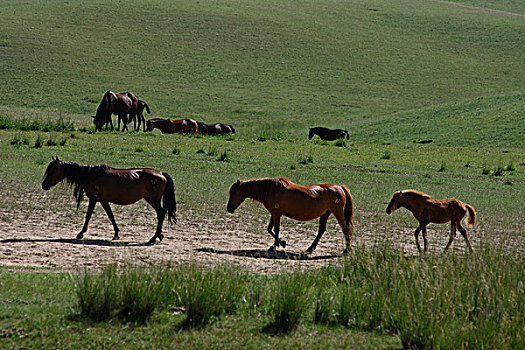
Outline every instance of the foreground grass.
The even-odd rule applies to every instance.
[[[0,272],[0,304],[1,312],[0,327],[8,347],[76,347],[103,346],[117,348],[140,344],[144,347],[266,348],[276,346],[290,348],[324,348],[336,346],[367,348],[405,347],[410,348],[522,348],[525,344],[525,260],[523,254],[503,252],[489,248],[467,255],[427,255],[422,258],[407,258],[386,245],[367,249],[359,247],[347,258],[319,270],[272,276],[256,275],[228,265],[204,268],[193,265],[154,267],[107,267],[100,273],[86,271],[79,274],[15,273],[4,270]],[[84,308],[86,302],[99,305],[97,293],[105,293],[109,312],[103,318]],[[144,317],[143,304],[152,304],[151,313]],[[135,292],[156,290],[154,294]]]

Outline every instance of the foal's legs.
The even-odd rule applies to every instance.
[[[424,227],[423,224],[420,224],[416,230],[415,229],[415,234],[414,232],[417,248],[419,253],[421,254],[421,249],[419,241],[419,232],[423,230],[424,228],[426,231],[426,224]]]
[[[76,237],[76,239],[82,239],[85,232],[87,232],[88,224],[93,212],[96,202],[97,201],[93,199],[89,199],[88,209],[87,209],[85,221],[82,229],[80,232]]]
[[[345,240],[345,248],[343,252],[343,255],[349,254],[351,247],[350,245],[351,235],[353,235],[353,224],[350,226],[352,230],[351,234],[350,235],[349,229],[350,229],[346,223],[344,216],[344,207],[339,207],[341,208],[337,208],[337,210],[333,210],[334,215],[336,218],[343,232]]]
[[[456,235],[456,222],[452,221],[451,222],[451,228],[450,233],[449,240],[444,250],[446,252],[452,243]]]
[[[465,240],[468,247],[471,253],[473,250],[473,249],[469,241],[466,230],[464,228],[461,223],[462,222],[458,222],[457,227]]]
[[[332,212],[328,211],[320,217],[318,233],[316,237],[310,246],[306,251],[308,253],[312,253],[315,249],[319,241],[326,229],[326,224],[329,217],[331,213]]]
[[[109,218],[113,226],[114,230],[114,235],[113,240],[118,240],[119,238],[119,229],[115,221],[114,216],[110,207],[108,203],[105,203],[101,202],[101,204]]]

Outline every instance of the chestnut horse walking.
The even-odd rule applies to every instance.
[[[456,228],[460,231],[470,251],[473,250],[469,241],[466,231],[462,225],[461,222],[467,212],[469,213],[468,225],[473,226],[475,222],[476,213],[473,207],[456,199],[449,199],[439,200],[431,199],[430,196],[421,192],[412,190],[406,190],[402,191],[396,191],[393,195],[385,213],[390,214],[401,207],[408,209],[420,223],[415,232],[415,238],[418,250],[421,253],[419,241],[419,232],[423,232],[424,250],[427,250],[426,228],[429,223],[443,224],[451,221],[451,229],[448,243],[445,248],[446,252],[456,236]]]
[[[117,130],[120,130],[120,123],[122,119],[123,126],[122,131],[127,130],[128,114],[130,115],[129,120],[135,119],[135,115],[137,110],[137,97],[133,94],[129,92],[121,92],[115,93],[111,91],[106,91],[101,102],[98,107],[95,116],[93,116],[96,130],[100,131],[105,124],[107,129],[108,123],[113,131],[113,125],[111,117],[112,113],[118,115],[118,123]]]
[[[296,220],[307,221],[320,217],[318,234],[306,252],[310,253],[314,251],[326,228],[326,222],[332,212],[335,216],[344,234],[346,246],[343,255],[350,251],[350,241],[353,234],[353,206],[352,197],[349,190],[346,186],[329,183],[324,183],[308,185],[302,185],[296,184],[285,178],[261,178],[257,179],[234,182],[229,191],[229,199],[226,210],[231,213],[247,198],[251,198],[262,203],[270,213],[271,217],[267,230],[275,240],[273,246],[269,249],[274,249],[280,245],[286,248],[286,242],[279,239],[280,217],[283,215]]]
[[[348,141],[349,137],[349,133],[347,130],[341,129],[332,129],[324,127],[313,127],[309,129],[309,140],[311,140],[312,139],[314,135],[318,135],[322,140],[327,141],[333,141],[339,139],[344,139],[346,135],[346,138]]]
[[[163,133],[178,133],[182,134],[186,133],[191,134],[196,134],[198,129],[198,125],[196,121],[188,118],[184,119],[155,118],[150,118],[146,123],[146,131],[151,131],[155,128],[157,128]]]
[[[71,162],[60,161],[57,156],[50,162],[45,172],[42,188],[47,191],[53,186],[65,179],[70,185],[74,186],[74,194],[77,204],[77,210],[85,193],[89,200],[84,226],[75,239],[82,239],[84,234],[87,230],[89,221],[93,212],[96,203],[100,202],[108,216],[114,228],[114,240],[119,239],[119,231],[112,212],[109,203],[124,205],[132,204],[143,198],[156,210],[158,222],[155,234],[148,243],[154,244],[156,239],[163,240],[162,225],[167,213],[169,223],[176,223],[176,205],[173,181],[169,174],[148,168],[122,169],[115,169],[105,165],[81,165]]]

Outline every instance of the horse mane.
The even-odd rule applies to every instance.
[[[243,184],[249,188],[249,197],[260,202],[265,202],[273,191],[274,189],[279,188],[287,188],[292,182],[286,178],[283,177],[279,178],[260,178],[244,181]]]
[[[66,183],[74,188],[73,192],[77,205],[77,211],[83,198],[87,187],[90,181],[95,177],[103,175],[108,174],[111,168],[107,165],[103,164],[97,165],[82,165],[72,162],[62,162],[65,167],[65,175]]]
[[[402,190],[404,191],[400,191],[399,194],[412,196],[416,196],[429,199],[431,196],[422,192],[415,190]]]

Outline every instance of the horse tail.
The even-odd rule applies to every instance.
[[[141,102],[144,104],[144,105],[148,114],[151,114],[150,108],[149,108],[148,104],[144,101]]]
[[[474,209],[471,205],[467,204],[465,204],[466,207],[468,211],[469,217],[468,222],[467,222],[469,226],[473,226],[475,224],[476,214],[475,210]]]
[[[165,209],[168,215],[168,222],[173,224],[177,223],[176,214],[176,204],[175,193],[174,182],[171,176],[168,173],[164,172],[162,173],[167,180],[167,184],[163,196],[163,209]]]
[[[353,216],[353,202],[352,197],[349,190],[346,186],[341,186],[343,189],[345,193],[346,197],[346,201],[344,211],[344,216],[347,227],[349,223],[353,226],[353,224],[351,220]]]

